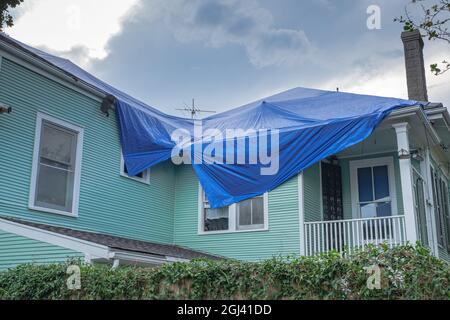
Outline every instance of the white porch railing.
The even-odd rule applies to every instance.
[[[378,244],[385,243],[391,247],[407,243],[406,239],[405,222],[404,216],[391,216],[389,217],[383,217],[362,219],[340,220],[335,221],[307,222],[304,224],[305,246],[305,255],[310,256],[334,250],[340,252],[346,249],[350,254],[356,249],[361,249],[370,244]]]

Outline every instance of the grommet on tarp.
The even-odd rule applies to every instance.
[[[113,95],[107,95],[103,100],[100,108],[102,112],[106,114],[106,116],[109,116],[109,112],[110,108],[112,110],[115,103],[116,99]]]

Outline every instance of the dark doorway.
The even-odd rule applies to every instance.
[[[322,178],[322,193],[323,215],[325,221],[343,220],[343,210],[342,187],[342,180],[341,167],[337,164],[337,160],[332,162],[322,162],[321,166]]]

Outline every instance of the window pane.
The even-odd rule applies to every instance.
[[[373,201],[373,193],[372,172],[372,168],[368,167],[369,168],[359,168],[358,171],[358,179],[359,197],[359,201],[362,202],[366,202]]]
[[[242,226],[248,226],[252,224],[251,209],[252,204],[252,200],[247,200],[238,204],[239,216],[239,225]]]
[[[45,122],[44,121],[41,138],[40,153],[40,157],[43,158],[70,165],[74,163],[75,152],[76,148],[76,134]]]
[[[238,227],[258,227],[264,224],[264,197],[258,197],[248,200],[244,201],[238,204]]]
[[[361,214],[361,218],[371,218],[380,217],[391,216],[391,202],[388,202],[384,203],[377,203],[363,204],[360,206]]]
[[[144,172],[142,172],[140,173],[135,176],[134,177],[142,179],[144,178]],[[124,163],[124,172],[127,176],[128,174],[128,172],[127,167]]]
[[[42,127],[40,143],[39,164],[38,168],[36,186],[35,205],[47,208],[70,212],[72,208],[74,181],[74,175],[77,141],[77,133],[65,129],[44,121]]]
[[[379,203],[377,207],[377,217],[387,217],[392,215],[391,208],[391,202],[388,202],[384,203]]]
[[[375,203],[371,203],[369,204],[364,204],[360,206],[361,210],[361,218],[373,218],[377,216],[377,204]]]
[[[39,206],[54,209],[70,212],[72,207],[72,201],[74,177],[73,172],[40,164],[39,169],[36,194],[36,204]]]
[[[214,209],[206,208],[204,210],[205,214],[204,229],[206,231],[224,231],[229,229],[229,211],[227,206],[223,208]]]
[[[389,189],[388,166],[379,166],[373,168],[374,181],[375,191],[375,200],[380,200],[385,199],[390,197],[389,190]]]
[[[256,225],[264,225],[264,201],[263,197],[258,197],[260,198],[253,199],[253,224]]]

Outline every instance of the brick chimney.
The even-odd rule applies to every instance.
[[[403,32],[401,36],[404,46],[407,82],[409,99],[426,102],[428,101],[427,87],[426,80],[424,58],[423,53],[424,43],[421,35],[418,30],[407,32]]]

